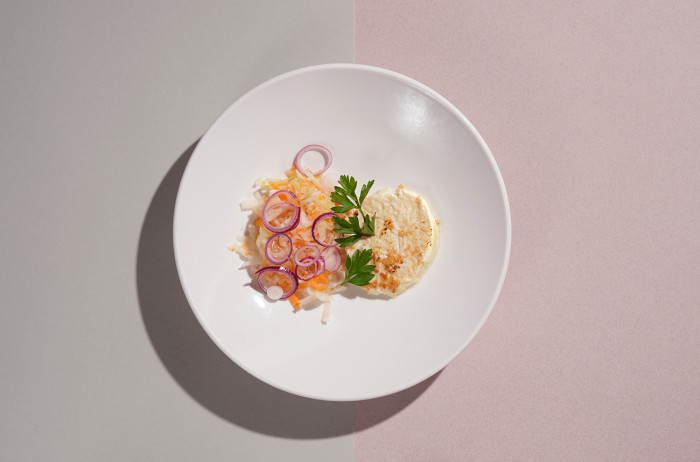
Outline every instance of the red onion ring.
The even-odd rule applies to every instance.
[[[309,266],[313,264],[317,261],[320,256],[320,250],[316,247],[312,245],[306,245],[299,248],[295,253],[293,259],[294,263],[298,266],[304,267]],[[311,255],[304,255],[302,251],[311,250]]]
[[[287,261],[291,254],[293,249],[291,237],[286,234],[281,233],[277,233],[269,238],[265,245],[265,255],[268,261],[276,265],[280,265]],[[282,240],[287,243],[287,249],[284,253],[284,255],[275,255],[271,247],[276,240]]]
[[[291,201],[286,202],[290,203],[297,200],[297,196],[291,191],[287,190],[278,190],[269,197],[266,202],[264,208],[263,206],[263,211],[269,207],[267,206],[271,206],[271,200],[282,194],[286,194],[290,196],[291,197]],[[281,201],[284,202],[286,201]]]
[[[295,273],[298,279],[306,281],[312,278],[316,275],[318,268],[318,260],[314,261],[312,257],[307,257],[301,260],[304,262],[308,261],[312,261],[314,262],[307,266],[297,266],[295,269]]]
[[[276,273],[288,279],[292,287],[284,293],[278,300],[283,300],[289,298],[296,290],[298,286],[298,281],[296,275],[289,270],[283,267],[268,266],[261,269],[256,272],[258,285],[263,292],[267,295],[267,288],[263,283],[262,275],[269,273]]]
[[[262,215],[262,220],[266,228],[275,233],[283,233],[292,230],[298,225],[300,218],[300,208],[290,203],[278,203],[264,209]],[[291,207],[293,211],[292,219],[285,225],[279,226],[275,226],[270,223],[269,214],[274,210],[281,207]]]
[[[336,247],[328,247],[323,250],[319,259],[323,260],[325,265],[325,269],[331,272],[338,270],[340,267],[342,258],[339,249]]]
[[[310,261],[314,262],[307,266],[297,266],[295,272],[298,279],[306,281],[311,279],[316,276],[317,276],[325,271],[325,264],[324,259],[320,257],[314,261],[312,257],[309,256],[302,259],[302,262]]]
[[[315,268],[314,266],[314,271],[309,270],[309,267],[297,267],[295,271],[296,276],[299,280],[303,281],[307,281],[315,277]]]
[[[312,236],[315,241],[319,244],[325,247],[335,247],[339,245],[334,239],[330,244],[321,241],[320,237],[318,236],[317,229],[317,225],[323,220],[337,216],[335,213],[330,212],[319,215],[312,224]]]
[[[323,257],[322,256],[316,261],[317,266],[317,270],[316,271],[315,276],[317,276],[324,272],[326,269],[325,261]]]
[[[296,155],[294,159],[294,164],[299,172],[308,177],[312,176],[316,176],[321,174],[327,170],[330,166],[332,162],[332,155],[331,151],[327,148],[323,146],[319,145],[308,145],[301,149]],[[316,172],[309,172],[301,165],[301,161],[304,154],[310,151],[316,151],[322,154],[324,158],[325,163],[323,168]]]

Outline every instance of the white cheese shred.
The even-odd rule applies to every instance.
[[[267,289],[267,296],[272,300],[279,300],[283,294],[284,292],[282,288],[278,286],[272,286]]]
[[[329,323],[331,319],[331,304],[328,300],[323,303],[323,309],[322,314],[321,321],[324,325]]]

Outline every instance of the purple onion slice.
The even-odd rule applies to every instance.
[[[326,265],[323,257],[322,256],[316,261],[317,269],[315,275],[316,276],[317,276],[323,273],[326,269]]]
[[[312,245],[306,245],[301,247],[294,253],[293,260],[296,265],[303,267],[310,266],[316,262],[320,256],[320,250],[316,247]]]
[[[256,272],[258,285],[263,292],[267,295],[267,287],[276,286],[280,286],[279,282],[286,281],[289,286],[279,299],[282,300],[289,298],[296,290],[298,286],[298,281],[296,275],[289,270],[283,267],[268,266],[261,269]],[[265,274],[271,277],[272,283],[265,284]],[[276,281],[273,279],[279,279]]]
[[[266,228],[275,233],[282,233],[287,232],[293,229],[298,225],[300,218],[300,208],[292,204],[281,202],[283,203],[278,203],[264,209],[262,215],[262,220]],[[281,224],[277,226],[272,223],[277,217],[286,213],[288,210],[292,214]]]
[[[279,190],[272,194],[267,200],[264,207],[263,206],[263,211],[269,207],[273,206],[273,199],[278,198],[280,199],[281,203],[291,203],[297,201],[297,197],[292,191],[286,190]],[[284,201],[278,196],[285,195],[290,196],[291,200]]]
[[[323,220],[331,219],[337,216],[335,213],[329,212],[319,215],[312,224],[312,237],[317,243],[325,247],[335,247],[339,245],[335,240],[336,234],[333,230],[334,225],[333,224],[329,230]]]
[[[316,276],[317,276],[325,271],[325,264],[323,258],[320,257],[311,264],[307,266],[297,266],[295,272],[298,279],[306,281]],[[301,262],[313,261],[313,257],[305,257]]]
[[[305,281],[309,280],[315,276],[318,268],[318,259],[316,261],[307,266],[297,266],[295,269],[295,273],[298,279]],[[312,257],[305,257],[304,261],[308,260],[313,261]]]
[[[321,256],[320,258],[324,260],[325,265],[325,269],[331,272],[338,270],[340,268],[342,259],[340,251],[337,247],[330,247],[325,249],[321,252]]]
[[[301,149],[296,155],[294,159],[294,164],[299,172],[308,177],[320,175],[328,169],[332,162],[332,152],[327,148],[320,145],[308,145]],[[322,169],[312,173],[302,166],[301,162],[303,155],[310,151],[316,151],[321,153],[324,158],[324,166]]]
[[[287,261],[291,255],[293,249],[291,237],[283,233],[277,233],[269,238],[265,245],[265,255],[268,261],[276,265],[281,265]]]

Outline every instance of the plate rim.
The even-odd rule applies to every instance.
[[[248,373],[267,384],[286,392],[306,398],[328,401],[342,402],[367,400],[390,395],[410,388],[428,379],[446,367],[467,347],[480,331],[493,310],[503,288],[510,260],[512,233],[510,205],[502,174],[490,149],[479,132],[465,115],[447,99],[426,85],[408,76],[380,67],[351,63],[331,63],[303,67],[280,74],[265,81],[248,90],[231,104],[212,122],[199,139],[186,165],[179,183],[173,213],[173,251],[176,269],[182,290],[195,317],[208,336],[227,357]],[[503,208],[505,212],[506,236],[506,246],[499,279],[489,305],[473,331],[455,351],[426,374],[411,383],[367,395],[337,396],[308,393],[288,387],[261,374],[233,355],[208,326],[201,317],[188,290],[178,250],[178,218],[181,212],[181,195],[192,161],[200,153],[202,143],[219,121],[243,101],[276,82],[302,74],[335,69],[360,70],[387,76],[405,83],[434,99],[458,119],[473,136],[484,153],[496,177],[503,202]]]

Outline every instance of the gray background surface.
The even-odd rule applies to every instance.
[[[0,461],[149,460],[354,460],[354,404],[307,400],[281,392],[249,376],[220,353],[197,324],[182,293],[172,257],[172,214],[178,182],[195,143],[215,118],[241,94],[269,78],[289,70],[313,64],[353,61],[353,1],[343,0],[279,1],[255,2],[55,2],[1,2],[0,11],[0,319]]]

